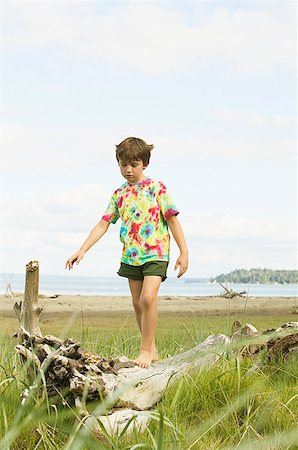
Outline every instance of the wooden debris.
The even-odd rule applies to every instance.
[[[260,334],[256,328],[252,325],[247,323],[242,325],[240,321],[236,320],[232,326],[232,334],[231,338],[233,341],[240,340],[247,340],[249,338],[253,338],[259,336]],[[251,342],[251,339],[250,342],[242,347],[241,352],[240,352],[242,356],[251,356],[256,353],[258,353],[260,349],[264,348],[263,342]]]
[[[39,325],[39,317],[41,313],[42,309],[38,304],[38,296],[39,274],[39,263],[36,261],[30,261],[26,266],[26,281],[25,288],[24,301],[19,304],[14,304],[14,309],[19,319],[20,323],[23,327],[30,335],[41,336],[41,333]]]
[[[231,338],[223,334],[211,335],[204,341],[195,347],[183,353],[152,364],[148,369],[142,369],[125,356],[109,359],[81,347],[81,343],[71,338],[62,339],[51,335],[42,336],[39,326],[39,317],[41,310],[38,305],[38,262],[34,261],[26,265],[26,289],[23,303],[13,305],[20,324],[18,335],[19,343],[15,349],[31,369],[30,374],[35,376],[32,385],[24,391],[22,402],[30,401],[30,393],[40,389],[41,384],[38,380],[38,375],[42,374],[44,385],[52,403],[58,402],[63,403],[65,398],[77,406],[78,412],[87,427],[94,429],[100,434],[103,427],[108,434],[120,433],[126,426],[128,433],[136,427],[142,431],[154,413],[148,410],[160,400],[169,384],[175,381],[187,371],[199,370],[212,366],[226,350],[231,341],[243,340],[244,346],[242,355],[252,355],[268,344],[269,352],[282,351],[285,355],[298,347],[298,336],[292,333],[298,323],[289,323],[282,326],[281,331],[292,335],[286,340],[269,340],[272,336],[260,334],[252,324],[243,325],[238,320],[233,323]],[[107,413],[88,414],[85,402],[95,399],[103,400],[107,406]],[[246,344],[247,339],[254,340]]]
[[[169,383],[181,376],[186,371],[208,367],[218,359],[231,340],[223,334],[209,336],[206,340],[187,352],[169,358],[151,365],[149,369],[143,369],[124,356],[118,358],[108,359],[82,348],[79,342],[71,338],[61,339],[51,335],[42,336],[38,321],[41,310],[38,306],[38,263],[34,261],[26,265],[26,285],[24,302],[20,304],[15,304],[14,309],[20,323],[18,334],[19,344],[15,347],[17,351],[31,368],[30,375],[35,374],[35,379],[31,387],[24,392],[23,401],[28,401],[31,392],[38,389],[36,374],[43,373],[47,393],[52,402],[61,401],[66,394],[69,400],[78,406],[80,415],[89,424],[102,424],[111,433],[121,430],[127,425],[131,428],[136,427],[143,427],[152,413],[143,412],[158,402],[164,393]],[[92,417],[87,413],[85,402],[94,399],[105,399],[112,414],[98,417]]]
[[[261,335],[255,327],[250,324],[245,324],[243,327],[240,321],[234,321],[232,328],[232,340],[247,339],[247,337],[254,337],[257,339],[241,348],[241,354],[244,356],[251,356],[257,353],[261,350],[267,348],[268,351],[267,356],[270,360],[274,356],[281,356],[285,357],[294,351],[298,351],[298,322],[288,322],[284,324],[276,329],[267,330]]]
[[[219,281],[218,283],[224,290],[224,292],[219,296],[221,297],[230,299],[236,297],[245,297],[247,293],[246,291],[237,292],[231,289],[229,289],[221,283]]]
[[[298,332],[293,334],[292,334],[281,337],[278,337],[269,341],[267,344],[268,352],[268,358],[271,359],[274,357],[279,356],[286,357],[293,352],[296,351],[298,352]]]
[[[19,354],[26,355],[26,344],[34,350],[28,350],[28,359],[31,363],[36,365],[35,370],[40,368],[44,371],[49,395],[55,395],[66,388],[73,394],[74,398],[86,396],[87,400],[99,399],[113,396],[116,390],[124,389],[124,394],[120,393],[112,406],[121,407],[128,407],[141,410],[147,409],[160,400],[170,379],[174,379],[178,372],[181,376],[186,370],[205,367],[217,359],[223,348],[231,341],[226,335],[212,335],[196,347],[186,352],[154,364],[148,369],[142,369],[132,361],[124,357],[107,360],[94,352],[89,352],[81,348],[79,342],[65,341],[58,347],[56,342],[53,338],[56,348],[50,349],[48,344],[37,343],[41,337],[24,340],[24,345],[19,345],[15,348]]]
[[[101,431],[101,427],[103,426],[107,434],[111,435],[115,435],[120,434],[127,426],[127,433],[132,432],[135,428],[139,432],[144,432],[149,421],[152,418],[153,414],[151,411],[138,411],[131,409],[123,409],[115,411],[114,413],[106,415],[97,416],[87,415],[84,421],[85,426],[91,430],[97,432]]]
[[[5,292],[5,297],[13,298],[14,296],[11,286],[10,282],[9,282],[6,287]]]

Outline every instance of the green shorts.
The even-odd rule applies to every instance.
[[[151,261],[139,266],[135,266],[126,264],[121,262],[120,270],[117,272],[119,276],[125,277],[129,279],[136,280],[143,280],[145,276],[155,275],[161,277],[163,282],[167,277],[167,273],[168,261]]]

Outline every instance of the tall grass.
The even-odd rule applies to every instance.
[[[298,449],[297,431],[298,425],[298,357],[294,354],[285,361],[279,358],[266,363],[260,371],[251,370],[254,361],[250,358],[242,358],[228,352],[221,357],[217,364],[200,372],[186,373],[167,389],[163,398],[152,412],[152,419],[143,434],[136,430],[129,436],[125,430],[121,435],[112,437],[104,432],[100,435],[89,430],[79,418],[76,410],[66,395],[55,405],[42,388],[42,378],[36,378],[42,389],[31,392],[26,401],[21,403],[20,392],[27,387],[26,369],[22,367],[14,349],[15,343],[11,337],[12,328],[16,322],[6,322],[6,330],[1,334],[0,377],[0,450],[24,449],[29,450],[42,449],[46,450],[59,449],[128,449],[181,450],[200,449],[205,450],[226,449]],[[81,316],[74,318],[69,330],[63,329],[63,321],[55,320],[42,324],[43,334],[49,333],[77,338],[85,348],[96,351],[107,358],[124,354],[132,358],[136,356],[139,344],[139,335],[132,316],[95,319]],[[224,317],[193,317],[169,316],[160,318],[157,334],[158,347],[162,358],[182,352],[194,346],[209,334],[221,332],[228,333],[232,318],[228,315]],[[277,326],[292,318],[269,317],[245,318],[262,330]],[[89,408],[105,410],[105,406],[99,402],[93,402]]]

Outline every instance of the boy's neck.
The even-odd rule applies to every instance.
[[[139,183],[148,177],[144,174],[142,174],[142,175],[139,179],[139,180],[132,182],[131,183],[128,179],[127,182],[129,185],[134,185]]]

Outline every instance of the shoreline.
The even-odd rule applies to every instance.
[[[230,314],[244,312],[254,315],[266,315],[291,314],[293,321],[298,321],[298,297],[235,297],[231,299],[215,296],[195,296],[165,295],[158,297],[158,312],[162,314],[173,314],[194,315],[198,314],[211,315],[220,315],[226,313]],[[133,313],[133,308],[130,296],[80,295],[81,294],[71,295],[53,295],[39,294],[39,305],[43,310],[42,315],[42,319],[59,314],[68,316],[72,314],[83,314],[86,316],[116,316],[125,313]],[[0,294],[0,317],[16,317],[13,308],[14,303],[22,300],[23,294],[20,293],[11,298]]]

